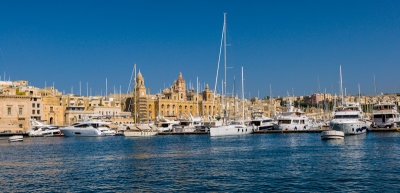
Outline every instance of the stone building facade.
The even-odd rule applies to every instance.
[[[173,119],[183,118],[191,116],[200,116],[204,118],[216,116],[220,110],[220,103],[219,96],[215,96],[214,107],[213,104],[214,93],[210,90],[208,84],[202,92],[198,93],[193,89],[187,90],[186,87],[186,83],[181,72],[178,78],[170,88],[166,88],[160,94],[150,95],[146,89],[143,77],[139,70],[136,80],[136,87],[135,89],[136,97],[127,98],[126,102],[128,107],[126,110],[133,112],[133,115],[136,115],[137,122],[157,121],[157,117],[169,117]]]

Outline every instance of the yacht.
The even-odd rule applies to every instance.
[[[340,131],[344,132],[345,135],[350,135],[361,134],[366,133],[369,125],[363,114],[362,110],[359,103],[349,103],[345,102],[345,99],[343,94],[342,77],[342,71],[340,65],[340,89],[342,101],[342,106],[336,107],[333,113],[333,118],[330,122],[330,126],[333,130]]]
[[[384,127],[389,128],[393,127],[396,123],[400,121],[398,109],[396,104],[388,102],[384,103],[379,103],[373,106],[373,126],[375,127],[386,128]]]
[[[271,130],[274,128],[274,124],[277,124],[271,118],[263,116],[263,112],[259,111],[254,111],[256,112],[252,112],[252,118],[249,122],[249,125],[253,125],[254,126],[256,130]]]
[[[104,136],[113,135],[109,128],[106,126],[110,123],[99,120],[86,120],[88,121],[77,122],[71,125],[72,126],[65,127],[60,129],[63,134],[68,137],[93,137]]]
[[[311,127],[308,117],[305,116],[303,112],[299,110],[295,111],[292,102],[291,98],[289,101],[288,108],[288,112],[284,112],[279,114],[276,116],[277,122],[278,123],[274,125],[274,129],[279,130],[291,131],[302,130],[309,130]]]
[[[58,126],[52,125],[46,125],[36,120],[32,119],[31,122],[32,129],[26,132],[31,137],[39,137],[58,136],[62,135],[62,134]]]
[[[129,137],[143,137],[154,136],[158,134],[158,132],[150,125],[140,125],[132,127],[131,127],[124,131],[124,136]]]
[[[358,103],[346,103],[345,105],[338,107],[335,109],[333,118],[330,123],[330,126],[333,130],[340,131],[344,132],[345,135],[350,135],[361,134],[366,133],[366,132],[368,128],[368,124],[367,120],[364,119],[363,113]]]
[[[273,127],[277,130],[293,131],[300,130],[309,130],[311,127],[309,122],[308,117],[304,116],[304,112],[303,112],[299,110],[297,111],[291,111],[282,113],[277,116],[278,123]]]
[[[173,126],[175,125],[179,125],[179,121],[164,119],[166,118],[161,118],[159,121],[157,129],[160,132],[169,132],[173,131]]]
[[[197,116],[195,117],[191,116],[185,119],[180,119],[179,121],[179,125],[173,125],[173,128],[174,132],[194,132],[197,130],[201,130],[201,129],[203,125],[203,121],[201,117]]]
[[[211,127],[210,130],[210,136],[214,137],[221,136],[227,136],[244,135],[253,133],[254,129],[244,124],[244,122],[240,121],[234,121],[230,123],[229,124],[218,127]]]

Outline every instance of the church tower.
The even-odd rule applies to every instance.
[[[134,110],[135,109],[134,115],[137,117],[136,122],[139,123],[144,122],[148,120],[148,116],[147,101],[146,88],[144,84],[144,79],[139,69],[135,82],[135,86],[136,100],[134,106],[135,106]]]
[[[174,92],[178,94],[178,99],[181,100],[186,100],[186,85],[185,81],[182,76],[182,74],[180,71],[178,79],[175,81],[174,86]]]

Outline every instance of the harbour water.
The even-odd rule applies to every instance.
[[[173,136],[160,136],[145,138],[126,138],[122,136],[109,137],[77,138],[60,137],[46,138],[25,138],[23,142],[11,143],[0,139],[0,182],[3,192],[18,191],[23,192],[86,191],[103,192],[150,191],[164,192],[171,191],[240,191],[244,192],[277,191],[319,191],[337,192],[360,191],[398,191],[400,187],[400,132],[388,132],[386,133],[369,133],[365,135],[350,136],[338,141],[322,141],[319,133],[250,135],[246,136],[211,138],[207,135]]]

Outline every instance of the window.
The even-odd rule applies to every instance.
[[[173,105],[172,108],[173,110],[175,107],[175,105]]]
[[[167,109],[169,109],[169,105],[167,105]]]
[[[32,114],[35,114],[35,110],[32,110]]]
[[[161,108],[162,110],[164,106],[164,105],[162,103]]]
[[[19,108],[19,115],[22,115],[23,111],[23,108]]]
[[[23,124],[19,124],[19,128],[23,128]]]
[[[183,99],[183,94],[181,94],[181,99]]]
[[[40,114],[40,110],[37,110],[37,114]]]
[[[53,111],[53,107],[50,107],[50,111]]]
[[[185,106],[185,111],[187,108],[187,106]]]
[[[37,98],[34,98],[34,101],[37,101]],[[31,92],[32,92],[32,91],[31,90]]]
[[[8,115],[11,115],[11,107],[8,107]]]
[[[279,120],[278,124],[280,125],[281,124],[291,124],[291,120]]]
[[[32,107],[34,108],[35,107],[35,103],[32,103]]]
[[[179,110],[183,109],[182,108],[182,106],[179,106]]]
[[[38,102],[37,107],[38,108],[40,108],[40,104]]]

